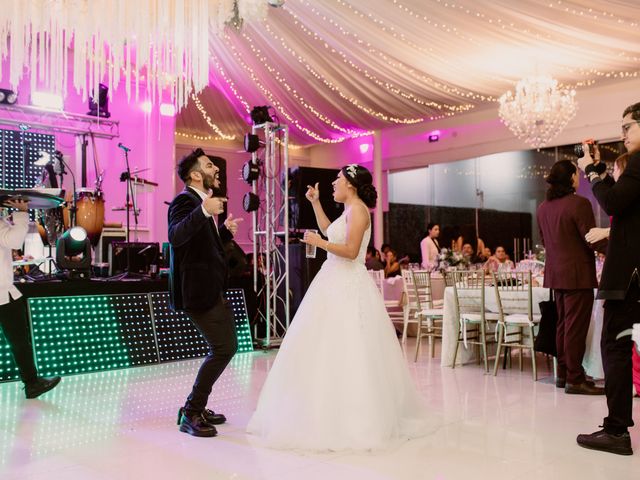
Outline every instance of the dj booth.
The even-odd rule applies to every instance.
[[[67,375],[161,363],[205,356],[208,350],[203,339],[185,314],[170,310],[167,278],[155,280],[57,280],[15,284],[26,298],[35,359],[40,376]],[[254,351],[243,290],[230,289],[224,294],[233,312],[238,340],[238,353]],[[20,379],[4,335],[0,331],[0,382]]]

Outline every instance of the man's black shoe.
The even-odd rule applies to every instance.
[[[557,388],[565,388],[566,384],[566,378],[557,378],[555,384]]]
[[[629,432],[617,435],[605,433],[604,429],[590,434],[581,434],[577,436],[577,443],[582,447],[589,449],[596,450],[621,455],[633,455]]]
[[[604,395],[605,393],[604,388],[595,386],[595,384],[588,381],[586,381],[580,384],[566,384],[565,389],[565,393],[568,394],[596,395]]]
[[[218,414],[211,410],[205,409],[202,413],[203,418],[211,425],[218,425],[226,423],[226,417],[222,414]]]
[[[226,423],[226,417],[222,414],[217,414],[211,410],[205,409],[202,413],[203,418],[211,425],[218,425]],[[181,419],[185,412],[184,407],[181,407],[178,412],[177,425],[180,425]]]
[[[52,377],[38,377],[35,381],[31,382],[24,387],[25,393],[27,399],[32,399],[36,398],[52,389],[56,387],[61,380],[61,377],[57,376]]]
[[[179,418],[179,430],[181,431],[197,437],[213,437],[217,435],[217,431],[215,427],[207,422],[201,413],[190,415],[185,414],[183,411]]]

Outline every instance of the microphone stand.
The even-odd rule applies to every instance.
[[[133,188],[131,180],[131,171],[128,156],[129,148],[119,143],[118,147],[122,149],[124,153],[125,162],[126,166],[126,170],[121,177],[121,181],[125,177],[127,182],[125,206],[126,208],[126,265],[125,272],[112,278],[117,280],[128,279],[139,279],[144,278],[147,276],[142,274],[131,272],[131,256],[130,233],[130,202],[133,195]],[[134,220],[136,233],[137,232],[138,220],[138,213],[135,205],[133,205]]]

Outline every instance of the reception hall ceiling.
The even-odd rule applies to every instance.
[[[304,146],[322,142],[335,143],[376,130],[402,125],[429,121],[485,108],[497,108],[497,98],[523,77],[541,74],[551,75],[561,83],[579,91],[595,85],[638,76],[640,69],[640,10],[638,1],[476,0],[287,0],[282,8],[270,8],[265,21],[246,23],[239,29],[228,27],[223,35],[210,35],[210,85],[176,117],[178,135],[202,138],[238,138],[246,132],[252,105],[271,105],[280,121],[290,125],[291,143]]]

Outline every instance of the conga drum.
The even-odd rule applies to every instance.
[[[79,189],[76,193],[76,225],[82,227],[86,230],[91,243],[95,247],[98,242],[102,232],[104,224],[104,199],[102,191],[95,191],[87,189]]]

